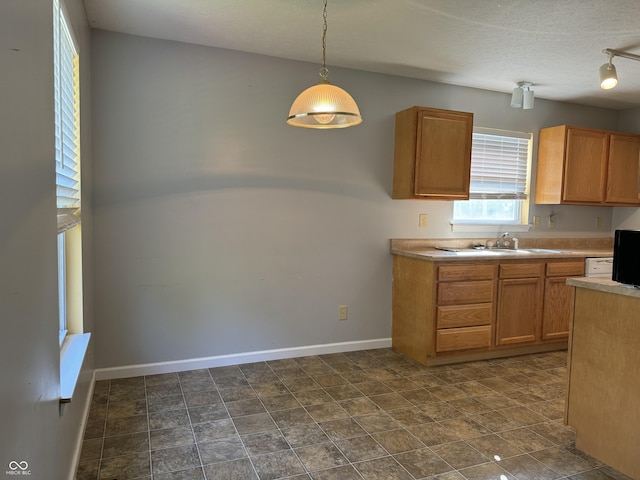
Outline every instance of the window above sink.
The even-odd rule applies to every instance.
[[[473,133],[471,167],[470,200],[454,201],[452,227],[452,231],[463,231],[460,226],[468,226],[468,231],[482,231],[478,227],[489,225],[517,226],[527,224],[531,160],[532,134],[475,127]]]

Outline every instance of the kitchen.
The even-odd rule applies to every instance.
[[[462,235],[450,231],[451,203],[391,200],[394,113],[414,105],[473,112],[477,125],[534,133],[534,151],[538,151],[535,133],[542,127],[565,124],[640,133],[639,109],[619,110],[537,98],[533,111],[513,110],[509,105],[510,90],[497,92],[332,66],[330,78],[355,96],[364,116],[363,125],[342,131],[316,132],[293,129],[283,122],[293,98],[317,78],[318,63],[306,63],[99,30],[90,35],[91,69],[82,70],[91,81],[91,125],[93,146],[83,156],[93,177],[93,232],[87,250],[93,282],[92,314],[87,316],[88,329],[93,331],[94,368],[108,368],[319,345],[347,344],[343,348],[376,348],[390,345],[392,257],[389,252],[390,238],[454,238]],[[623,226],[634,228],[640,223],[635,207],[531,206],[531,214],[544,220],[531,237],[610,237],[613,229]],[[26,456],[59,466],[60,462],[42,444],[28,442],[37,436],[30,417],[39,397],[25,387],[21,393],[30,407],[19,408],[4,424],[14,438],[3,438],[3,451],[13,451],[16,435],[32,445]],[[2,258],[9,271],[20,271],[13,258],[27,260],[33,250],[49,252],[44,260],[52,271],[52,248],[29,232],[22,232]],[[53,377],[31,361],[35,347],[23,350],[7,345],[7,362],[25,365],[20,377]],[[42,437],[50,440],[57,437],[57,405],[47,403]],[[15,83],[33,111],[40,111],[40,101],[29,94],[39,86]],[[10,326],[11,335],[30,336],[38,322]],[[22,207],[2,210],[12,219],[19,213],[32,218],[32,199]],[[25,274],[31,285],[41,285],[41,270],[32,265]],[[14,152],[24,147],[26,135],[10,130],[21,143],[6,142]],[[348,305],[348,321],[337,321],[337,306]],[[32,152],[32,167],[48,172],[36,159],[46,155]],[[52,356],[50,343],[40,338],[36,345]],[[428,213],[427,228],[418,227],[420,213]],[[545,220],[552,212],[558,217],[552,230]],[[48,285],[38,287],[53,302]],[[70,427],[64,438],[74,438],[77,429]],[[3,192],[15,192],[11,185],[2,182]]]

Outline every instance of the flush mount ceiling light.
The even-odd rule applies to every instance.
[[[530,89],[534,83],[528,82],[518,82],[518,86],[513,90],[512,94],[511,103],[511,107],[515,108],[532,109],[534,106],[534,91]]]
[[[618,81],[616,69],[612,62],[613,58],[617,56],[633,60],[640,61],[640,55],[637,55],[622,51],[610,49],[605,49],[601,52],[609,56],[608,62],[599,67],[600,84],[601,88],[607,90],[615,87],[618,83]]]
[[[322,79],[319,83],[303,91],[294,101],[291,107],[287,121],[289,125],[306,128],[324,129],[343,128],[358,125],[363,121],[356,102],[346,91],[330,83],[327,79],[329,72],[326,66],[326,42],[327,20],[327,0],[325,0],[323,14],[322,55],[322,67],[319,73]]]

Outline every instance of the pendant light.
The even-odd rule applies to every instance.
[[[322,67],[319,73],[322,79],[319,83],[303,91],[294,101],[291,107],[287,121],[289,125],[306,128],[324,129],[343,128],[358,125],[363,121],[356,103],[349,93],[339,87],[330,83],[327,79],[329,71],[326,66],[326,42],[327,20],[327,0],[325,0],[323,14],[322,57]]]

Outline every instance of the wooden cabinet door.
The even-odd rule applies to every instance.
[[[544,296],[544,302],[542,322],[542,341],[564,340],[568,338],[570,323],[572,300],[572,287],[566,285],[566,279],[575,276],[584,276],[584,261],[557,261],[547,263]]]
[[[615,134],[610,134],[608,169],[607,175],[606,196],[605,201],[610,203],[636,205],[640,205],[639,186],[640,181],[639,177],[640,173],[639,169],[640,155],[640,136]]]
[[[542,326],[542,339],[547,340],[564,339],[568,338],[570,321],[572,292],[572,288],[566,284],[567,277],[554,277],[546,279],[545,283],[544,304]]]
[[[519,279],[499,279],[496,331],[496,345],[507,345],[534,342],[539,339],[540,324],[541,320],[544,282],[542,278],[523,278]]]
[[[434,111],[430,109],[425,109],[418,112],[418,124],[415,175],[415,195],[446,199],[469,199],[469,193],[473,115],[461,112]]]
[[[567,131],[563,187],[563,202],[595,203],[604,202],[607,153],[608,148],[607,139],[607,132],[594,130],[582,129],[570,127]]]

